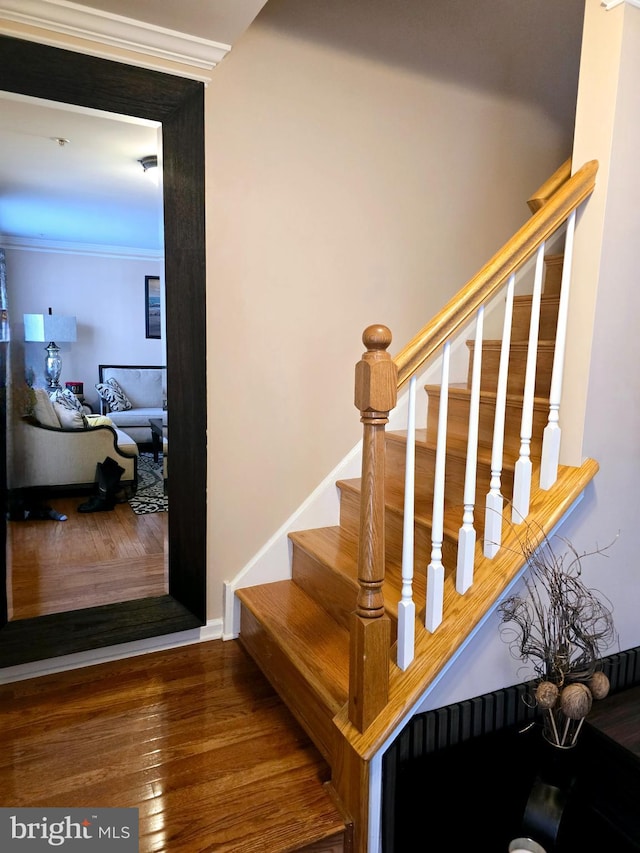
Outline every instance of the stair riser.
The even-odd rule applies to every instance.
[[[401,512],[387,509],[385,513],[385,552],[388,560],[400,565],[402,559],[403,529],[403,516]],[[431,560],[432,545],[430,525],[417,520],[414,527],[414,568],[416,572],[421,571]],[[349,490],[342,490],[340,504],[340,524],[354,535],[358,536],[360,517],[360,495]],[[445,533],[442,549],[443,554],[442,561],[445,567],[455,567],[457,558],[457,540],[450,537]]]
[[[561,253],[560,255],[549,255],[545,257],[545,267],[543,291],[545,295],[560,294],[564,257]]]
[[[524,390],[527,354],[527,345],[512,343],[510,349],[509,366],[507,382],[507,394],[522,395]],[[481,390],[496,392],[500,357],[501,341],[485,341],[483,345],[481,377]],[[534,396],[549,397],[553,360],[553,347],[539,344],[536,365],[536,378]],[[469,366],[467,381],[469,389],[471,387],[474,347],[474,341],[467,341],[470,353]]]
[[[522,415],[522,401],[507,400],[505,412],[505,425],[503,449],[505,458],[514,460],[518,458],[521,441],[520,434]],[[470,394],[461,395],[450,395],[448,402],[448,434],[460,438],[467,438],[468,432]],[[491,450],[493,443],[493,435],[495,416],[495,396],[487,398],[481,397],[479,408],[478,438],[479,446]],[[534,404],[531,450],[531,458],[540,458],[543,432],[548,420],[549,409],[548,404]],[[440,388],[429,387],[428,394],[427,423],[427,440],[435,445],[437,437],[440,397]]]
[[[292,578],[304,591],[321,605],[340,625],[349,630],[350,615],[355,608],[359,587],[356,579],[348,577],[339,571],[297,545],[293,542]]]
[[[282,651],[279,645],[249,609],[242,604],[241,609],[241,626],[240,641],[312,740],[327,762],[331,765],[336,753],[336,730],[332,720],[333,716],[318,699],[309,683],[305,680],[290,659]]]
[[[514,301],[511,338],[514,341],[528,341],[531,312],[532,297],[528,296],[516,297]],[[543,340],[555,340],[556,333],[559,298],[555,297],[547,298],[543,297],[540,310],[538,339]]]
[[[324,840],[298,849],[297,853],[345,853],[352,850],[351,833],[350,829],[346,829],[344,832],[338,833]]]
[[[418,501],[427,501],[430,505],[433,499],[435,472],[435,448],[416,444],[415,463],[415,494]],[[464,505],[464,486],[466,470],[466,458],[457,455],[447,454],[445,465],[445,486],[444,499],[447,506]],[[391,494],[404,494],[404,486],[406,463],[405,455],[406,448],[404,443],[395,440],[386,442],[386,472],[385,481]],[[491,471],[490,463],[486,460],[479,460],[476,469],[476,505],[483,505],[490,487]],[[510,498],[512,494],[514,457],[511,461],[511,465],[502,472],[502,492]]]
[[[356,580],[345,575],[338,569],[328,565],[320,559],[294,544],[293,569],[293,579],[308,595],[312,597],[345,629],[350,630],[350,616],[356,608],[359,586]],[[391,643],[397,640],[397,609],[388,612],[390,619]],[[398,606],[396,598],[394,605]]]

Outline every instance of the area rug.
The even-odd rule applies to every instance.
[[[135,514],[144,514],[168,511],[168,499],[164,492],[162,456],[158,462],[154,462],[153,454],[148,452],[140,452],[138,460],[138,488],[135,496],[129,499],[129,503]]]

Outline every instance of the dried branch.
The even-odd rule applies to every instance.
[[[583,558],[597,554],[604,556],[613,543],[603,548],[579,554],[570,542],[563,540],[568,551],[560,557],[555,553],[547,537],[542,531],[540,536],[534,538],[532,528],[528,525],[525,538],[520,544],[531,572],[524,580],[527,595],[515,595],[506,599],[498,608],[502,618],[502,635],[507,641],[513,654],[532,666],[537,678],[552,682],[561,687],[568,681],[586,681],[593,675],[603,654],[617,639],[610,604],[595,590],[587,588],[581,579]]]

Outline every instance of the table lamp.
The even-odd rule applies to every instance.
[[[60,343],[76,341],[76,316],[53,315],[49,307],[49,314],[24,314],[25,341],[42,342],[49,342],[45,348],[47,353],[44,373],[50,391],[60,389],[61,360],[59,348],[56,341]]]

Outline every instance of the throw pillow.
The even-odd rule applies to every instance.
[[[53,403],[57,403],[63,407],[72,411],[77,411],[82,412],[82,404],[75,395],[69,389],[65,388],[66,389],[58,389],[50,394],[50,398]]]
[[[132,405],[125,393],[115,379],[111,378],[105,383],[99,383],[95,385],[96,389],[101,397],[107,402],[111,411],[117,412],[130,410]]]
[[[54,401],[53,406],[62,428],[67,429],[85,429],[88,425],[86,418],[83,413],[75,409],[71,409],[60,403]]]
[[[33,415],[38,422],[46,426],[60,428],[60,422],[46,389],[34,389],[34,396],[35,400],[33,408]]]

